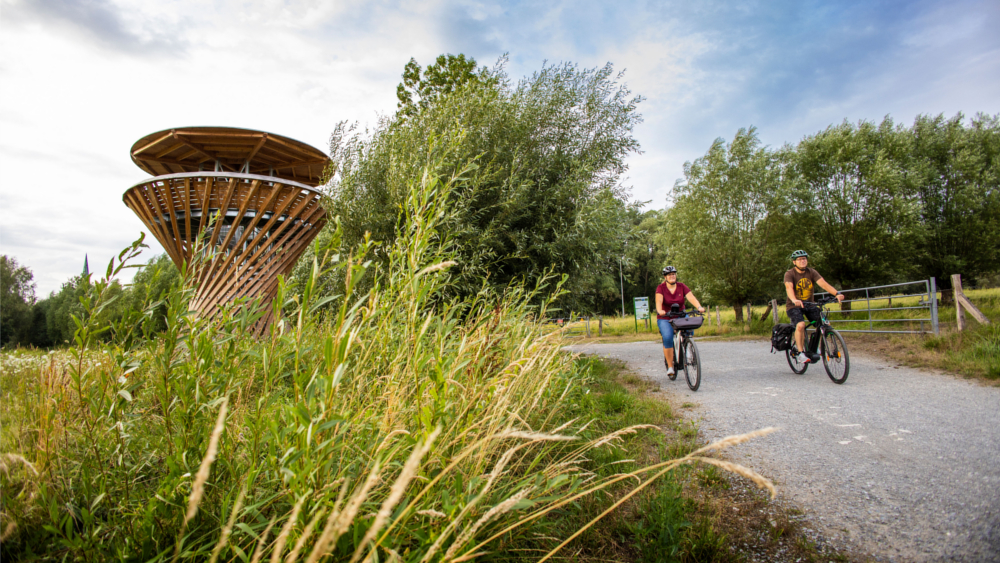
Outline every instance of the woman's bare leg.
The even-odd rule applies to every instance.
[[[663,353],[665,360],[667,363],[668,367],[672,368],[674,365],[674,352],[673,348],[663,348]]]

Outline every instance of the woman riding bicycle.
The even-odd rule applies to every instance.
[[[668,315],[672,305],[678,305],[680,312],[684,313],[685,299],[701,312],[704,313],[705,309],[686,285],[677,281],[677,269],[672,266],[666,266],[662,271],[664,282],[657,287],[656,296],[657,325],[662,338],[663,353],[668,375],[674,375],[674,327],[669,321]]]

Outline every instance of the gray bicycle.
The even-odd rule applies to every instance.
[[[693,391],[697,391],[700,385],[701,375],[701,364],[700,355],[696,344],[693,339],[694,330],[702,326],[704,318],[699,312],[688,316],[679,316],[668,319],[674,328],[674,360],[675,370],[683,369],[688,386]],[[676,370],[674,375],[667,376],[672,380],[676,378]]]

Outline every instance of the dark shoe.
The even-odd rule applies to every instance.
[[[809,353],[808,356],[812,364],[813,363],[818,363],[822,360],[822,356],[820,354],[814,353]]]

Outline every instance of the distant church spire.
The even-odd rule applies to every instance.
[[[85,261],[82,274],[85,278],[89,275],[89,267],[87,254],[85,254]]]

